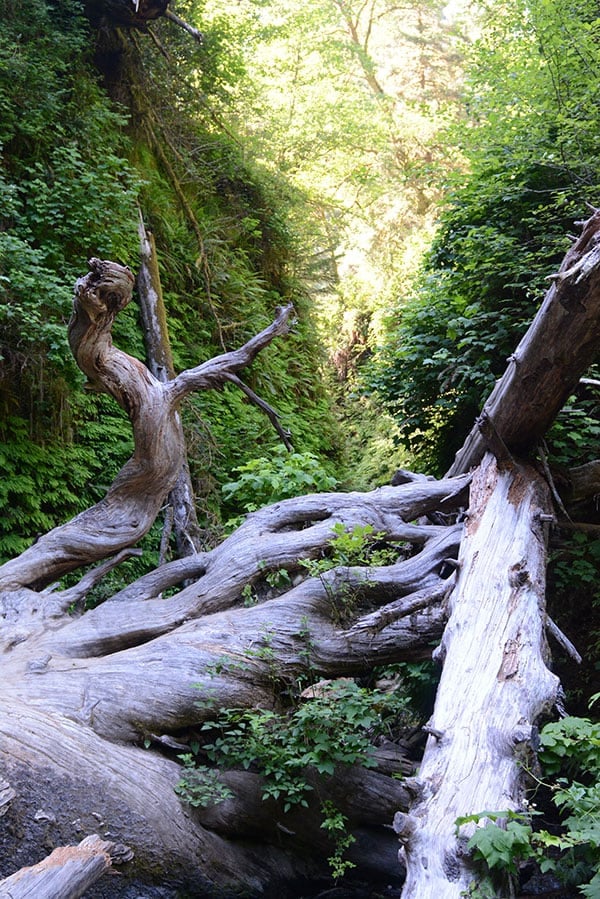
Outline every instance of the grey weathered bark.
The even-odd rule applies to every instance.
[[[115,315],[130,300],[133,276],[121,266],[93,261],[91,274],[79,282],[70,336],[76,358],[94,389],[106,389],[131,414],[136,449],[102,503],[46,536],[1,570],[0,753],[6,826],[0,832],[0,864],[5,875],[35,858],[40,843],[63,846],[99,829],[132,846],[135,856],[122,879],[111,881],[112,896],[120,895],[115,884],[152,882],[157,845],[161,852],[158,880],[203,894],[268,891],[301,876],[322,875],[326,868],[318,805],[310,808],[294,833],[280,807],[273,808],[266,833],[250,833],[239,810],[256,795],[242,774],[223,775],[242,782],[242,794],[214,813],[198,814],[180,802],[173,789],[181,775],[173,747],[185,743],[214,709],[197,705],[204,696],[225,707],[278,706],[276,683],[292,683],[307,673],[332,677],[369,671],[375,663],[426,656],[443,628],[444,560],[457,552],[461,528],[410,524],[440,506],[450,510],[463,500],[469,477],[437,482],[423,479],[365,494],[324,494],[284,502],[253,514],[221,547],[167,564],[99,607],[77,615],[71,610],[98,577],[124,557],[157,513],[181,466],[182,442],[176,415],[179,401],[192,390],[218,385],[231,378],[277,335],[287,331],[292,310],[281,310],[273,324],[243,346],[161,384],[145,367],[113,346],[109,332]],[[378,868],[383,879],[398,880],[393,834],[388,825],[394,805],[406,802],[404,789],[387,774],[370,771],[348,796],[344,786],[359,774],[340,771],[319,787],[320,796],[333,795],[359,839],[352,851],[362,871]],[[349,527],[368,524],[400,547],[400,562],[373,570],[340,567],[317,578],[303,578],[299,560],[326,553],[336,522]],[[243,590],[249,583],[265,593],[265,574],[284,567],[297,583],[283,596],[264,595],[265,601],[250,609],[243,606]],[[49,585],[62,571],[117,553],[67,591]],[[160,593],[193,579],[166,601]]]
[[[166,383],[176,377],[168,332],[167,319],[154,236],[146,227],[140,209],[138,229],[140,240],[140,266],[137,278],[138,299],[146,349],[148,368],[158,381]],[[181,557],[200,551],[202,547],[201,531],[198,522],[187,453],[184,449],[181,468],[175,484],[167,497],[173,515],[167,516],[168,530],[172,530],[176,542],[177,554]],[[185,446],[183,431],[181,438]]]
[[[285,816],[280,806],[269,806],[269,828],[251,831],[247,820],[256,804],[256,776],[224,775],[240,786],[236,798],[211,811],[197,814],[180,802],[173,791],[182,769],[168,757],[172,743],[186,741],[218,707],[278,707],[278,684],[294,685],[300,677],[317,672],[329,677],[359,674],[402,657],[422,660],[442,633],[444,618],[441,602],[449,584],[440,574],[445,560],[456,552],[462,528],[407,524],[446,501],[458,503],[469,478],[449,482],[423,481],[363,494],[325,494],[288,501],[252,514],[240,529],[212,552],[177,561],[116,598],[75,618],[66,613],[60,592],[13,591],[2,596],[4,652],[0,664],[0,757],[5,778],[15,792],[7,814],[12,826],[0,833],[3,857],[19,863],[23,849],[15,838],[14,821],[26,821],[28,830],[35,832],[32,811],[40,808],[53,821],[46,829],[54,843],[72,842],[75,822],[85,832],[97,830],[99,817],[114,838],[129,843],[137,856],[128,867],[129,877],[144,877],[159,844],[163,877],[210,897],[218,885],[226,895],[242,888],[252,894],[292,882],[295,877],[323,875],[325,843],[316,804],[302,818]],[[317,578],[306,578],[286,593],[245,609],[241,592],[247,582],[264,588],[266,572],[284,567],[297,575],[301,558],[316,556],[326,548],[336,521],[349,528],[370,523],[390,541],[413,545],[417,553],[394,565],[373,569],[335,569]],[[359,838],[352,855],[364,872],[379,859],[379,876],[387,882],[400,879],[389,824],[394,804],[406,802],[403,786],[385,774],[366,773],[360,790],[369,803],[357,802],[358,785],[349,794],[346,785],[360,774],[342,771],[319,785],[320,799],[332,795]],[[166,600],[155,598],[160,591],[188,576],[195,561],[197,582]],[[353,599],[349,620],[340,620],[340,596]]]

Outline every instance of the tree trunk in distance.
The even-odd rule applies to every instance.
[[[534,320],[508,362],[508,367],[484,405],[483,411],[510,452],[526,455],[544,435],[584,373],[600,354],[600,211],[596,211],[584,224],[582,234],[568,251]],[[476,424],[463,444],[447,474],[451,476],[465,472],[478,464],[488,446]]]
[[[524,763],[535,758],[536,720],[554,707],[559,683],[546,666],[549,655],[543,629],[546,553],[545,518],[550,508],[547,486],[533,470],[522,465],[499,468],[491,454],[487,454],[475,475],[471,489],[471,502],[459,556],[459,576],[449,601],[449,619],[437,655],[444,664],[432,718],[428,726],[429,738],[417,778],[412,783],[417,798],[408,815],[397,814],[394,825],[404,846],[407,874],[402,899],[460,899],[474,877],[464,849],[470,832],[465,827],[457,840],[454,821],[461,816],[487,811],[524,810]]]
[[[155,242],[153,234],[147,230],[140,209],[138,230],[140,238],[140,267],[137,279],[138,297],[145,343],[148,367],[159,382],[164,383],[175,378],[175,373],[168,331],[167,320]],[[168,502],[173,510],[172,527],[176,542],[178,556],[183,557],[201,550],[201,534],[197,516],[187,454],[184,449],[182,464],[177,480],[168,497]],[[182,430],[182,441],[185,448],[185,438]]]

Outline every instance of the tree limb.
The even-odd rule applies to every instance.
[[[596,211],[584,225],[582,234],[569,250],[532,324],[509,360],[509,365],[484,405],[483,411],[510,452],[518,455],[528,453],[545,433],[584,373],[597,357],[600,350],[600,211]],[[448,472],[449,477],[464,472],[479,464],[487,444],[476,425],[469,434]]]

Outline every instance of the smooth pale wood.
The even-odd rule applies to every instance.
[[[148,734],[173,731],[212,716],[212,708],[197,711],[199,681],[220,706],[271,705],[274,673],[293,682],[315,670],[329,676],[368,671],[373,665],[390,663],[400,658],[421,659],[429,655],[431,642],[440,639],[444,620],[442,602],[450,583],[440,575],[445,560],[457,554],[462,526],[447,527],[406,524],[401,516],[430,503],[434,485],[428,481],[425,490],[410,485],[353,495],[305,497],[307,507],[333,508],[334,515],[299,530],[285,530],[290,516],[281,509],[264,510],[228,539],[195,585],[170,598],[108,602],[76,619],[63,613],[49,624],[47,601],[37,593],[28,592],[0,597],[0,609],[6,622],[2,630],[6,665],[0,664],[4,693],[12,692],[16,703],[38,696],[45,706],[75,718],[110,739],[143,741]],[[406,560],[380,568],[339,568],[309,579],[297,560],[323,551],[333,536],[333,524],[342,522],[349,531],[358,523],[368,524],[391,539],[412,539],[421,550]],[[282,594],[251,608],[244,607],[243,586],[257,583],[267,572],[284,566],[306,578]],[[259,649],[268,641],[269,655],[261,660]],[[13,628],[7,623],[15,609],[17,619]],[[437,494],[447,495],[447,483]],[[204,601],[197,612],[199,595]]]
[[[0,882],[0,899],[70,899],[79,899],[112,865],[114,855],[117,862],[128,859],[131,855],[127,847],[103,840],[98,835],[91,835],[75,846],[65,846],[54,849],[52,853],[36,865],[24,868]]]
[[[547,668],[548,652],[543,628],[546,552],[545,525],[540,517],[549,510],[548,489],[533,470],[521,465],[499,470],[493,457],[487,454],[473,480],[468,521],[460,550],[458,582],[449,600],[450,615],[440,652],[444,662],[426,749],[415,785],[419,797],[409,814],[396,817],[396,828],[402,842],[408,871],[402,899],[458,899],[474,877],[464,852],[468,829],[458,842],[455,836],[455,818],[479,812],[524,809],[523,758],[533,757],[535,721],[555,705],[559,681]]]
[[[584,224],[582,234],[569,250],[534,320],[508,362],[508,367],[483,407],[483,412],[491,421],[497,433],[510,452],[521,454],[528,453],[543,436],[587,369],[597,358],[600,351],[600,211],[596,211]],[[448,477],[467,471],[478,464],[487,448],[477,423],[468,436],[448,472]]]

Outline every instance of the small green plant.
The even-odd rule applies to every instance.
[[[581,531],[575,531],[560,551],[555,552],[552,560],[553,566],[552,570],[557,587],[562,590],[568,592],[578,588],[592,591],[595,598],[600,598],[600,591],[597,574],[600,561],[600,543],[594,536]]]
[[[558,835],[533,827],[532,820],[537,813],[533,810],[526,814],[510,811],[484,812],[456,819],[457,830],[464,825],[486,821],[485,825],[476,829],[467,843],[475,862],[481,865],[486,882],[496,878],[515,879],[523,862],[533,860],[542,873],[551,872],[566,885],[577,886],[581,894],[589,899],[600,899],[600,724],[583,718],[568,717],[558,722],[546,725],[541,734],[540,760],[546,772],[554,776],[566,771],[572,777],[578,776],[579,780],[558,777],[550,786],[553,801],[562,818],[562,832]]]
[[[241,593],[243,599],[243,603],[245,607],[252,607],[258,603],[258,598],[254,592],[252,585],[248,583],[243,586]]]
[[[194,807],[206,808],[233,797],[232,791],[220,780],[217,772],[205,766],[197,766],[193,753],[187,753],[179,756],[184,766],[184,772],[174,791],[188,804]]]
[[[279,714],[267,709],[221,709],[214,719],[204,723],[202,730],[211,734],[211,740],[199,748],[215,764],[222,768],[251,768],[260,772],[263,778],[262,798],[280,800],[285,813],[297,805],[308,807],[308,794],[314,789],[307,779],[307,770],[311,768],[323,775],[332,775],[338,765],[374,766],[371,750],[373,738],[393,728],[405,713],[406,699],[395,694],[361,688],[354,681],[341,679],[320,684],[314,695],[287,713]],[[208,806],[231,796],[229,789],[220,783],[216,771],[204,766],[195,767],[192,753],[180,756],[184,766],[184,773],[176,791],[184,801],[196,806]],[[347,820],[332,804],[326,802],[323,807],[323,827],[334,840],[334,852],[328,861],[334,878],[339,879],[354,864],[342,857],[355,838],[346,832]],[[269,642],[261,650],[270,651]]]
[[[320,578],[331,598],[336,617],[341,620],[353,613],[357,594],[356,587],[337,582],[334,590],[330,581],[322,578],[326,572],[341,567],[382,565],[394,563],[398,556],[398,549],[392,546],[380,548],[376,545],[381,542],[384,536],[382,532],[375,533],[371,525],[356,525],[349,531],[341,521],[332,526],[333,536],[329,542],[327,555],[319,559],[300,559],[300,564],[310,576]]]
[[[234,470],[238,475],[237,479],[223,485],[222,492],[226,503],[231,506],[235,505],[237,513],[249,513],[271,503],[309,493],[333,490],[337,485],[337,480],[328,474],[316,456],[309,452],[290,452],[282,447],[278,447],[269,455],[253,459]]]
[[[312,667],[312,663],[311,659],[313,650],[313,642],[309,625],[309,620],[307,615],[303,615],[300,620],[300,626],[296,634],[302,643],[302,647],[298,655],[306,667],[308,672],[311,672]]]
[[[385,536],[383,532],[375,532],[371,525],[356,525],[349,531],[342,522],[337,522],[332,527],[333,536],[329,542],[327,556],[317,560],[307,559],[301,560],[300,564],[306,569],[311,576],[318,576],[331,569],[344,566],[371,566],[392,564],[397,560],[399,552],[397,547],[389,546],[381,548],[376,546]]]
[[[329,800],[322,805],[322,812],[324,816],[321,826],[327,833],[334,843],[334,852],[328,859],[330,870],[335,881],[343,877],[347,871],[355,867],[355,863],[343,858],[344,853],[355,841],[355,837],[347,831],[348,820]]]
[[[332,775],[339,764],[357,764],[369,767],[374,764],[371,753],[372,738],[386,731],[404,712],[406,702],[403,697],[358,687],[353,681],[343,679],[320,685],[318,693],[285,715],[262,709],[222,709],[217,717],[203,725],[203,730],[213,734],[212,741],[204,745],[203,749],[215,764],[228,767],[257,768],[264,777],[263,798],[271,797],[282,800],[286,811],[296,804],[306,805],[306,795],[312,788],[306,779],[306,768],[314,768],[319,774]]]

